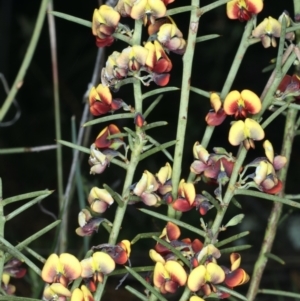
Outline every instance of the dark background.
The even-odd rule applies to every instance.
[[[54,144],[55,134],[51,63],[47,22],[45,22],[39,42],[22,87],[16,97],[21,109],[21,118],[10,127],[0,127],[0,148],[27,147]],[[61,111],[62,139],[71,141],[71,117],[75,115],[78,127],[84,105],[83,96],[91,79],[97,52],[94,39],[89,28],[57,18],[56,23],[58,52]],[[245,24],[227,19],[224,6],[204,14],[200,21],[198,35],[218,33],[222,36],[217,39],[197,44],[192,79],[192,85],[208,91],[220,91],[230,67],[240,40]],[[0,72],[4,74],[9,84],[13,83],[26,51],[35,23],[39,7],[41,1],[1,0],[0,5]],[[0,174],[3,184],[3,198],[31,191],[57,188],[55,150],[45,152],[4,155],[0,155]],[[273,252],[285,260],[285,267],[274,261],[269,261],[263,282],[262,287],[300,292],[299,245],[300,214],[295,210],[279,228]],[[243,266],[250,274],[260,246],[271,207],[271,202],[245,197],[240,198],[246,218],[240,226],[230,229],[219,237],[223,238],[249,229],[252,234],[238,242],[254,245],[251,250],[242,252]],[[260,43],[251,46],[247,52],[233,86],[236,90],[251,89],[259,95],[262,91],[270,73],[260,72],[276,55],[277,49],[264,49]],[[195,141],[201,141],[205,126],[204,118],[210,107],[207,99],[191,93],[189,121],[186,136],[186,145],[183,166],[182,177],[187,177],[192,159],[192,147]],[[15,244],[52,222],[52,218],[41,211],[37,205],[6,224],[5,236],[11,243]],[[160,143],[175,139],[179,92],[168,92],[155,111],[150,114],[148,121],[168,120],[169,125],[151,133]],[[120,192],[122,185],[122,171],[118,166],[112,166],[99,176],[89,176],[88,156],[84,155],[82,167],[83,181],[86,193],[96,184],[99,188],[105,182]],[[133,205],[128,210],[120,238],[132,239],[137,233],[131,231],[138,226],[139,232],[160,231],[164,223],[148,218],[140,214]],[[54,9],[90,21],[94,9],[98,7],[98,1],[54,1]],[[292,164],[287,181],[287,193],[299,193],[299,141],[296,137],[291,160]],[[82,239],[76,236],[73,230],[77,225],[77,215],[80,209],[75,193],[69,212],[70,231],[69,252],[76,254],[82,245]],[[264,9],[258,17],[258,23],[270,15],[276,18],[286,9],[293,16],[292,1],[276,1],[266,0]],[[281,117],[266,130],[266,137],[273,143],[276,153],[280,152],[285,118]],[[208,148],[209,152],[215,146],[222,146],[234,153],[236,148],[231,147],[227,141],[228,130],[230,121],[228,117],[226,122],[215,130],[214,137]],[[134,265],[150,264],[146,249],[154,245],[153,241],[143,241],[134,246],[132,255]],[[167,161],[162,153],[143,162],[136,175],[136,182],[146,168],[154,174]],[[46,258],[49,254],[54,234],[53,230],[30,246]],[[181,55],[170,54],[173,64],[170,86],[180,86],[181,74]],[[64,146],[63,153],[64,187],[70,170],[72,151]],[[43,206],[57,215],[57,191],[43,201]],[[188,12],[174,17],[178,26],[187,38]],[[122,98],[127,103],[133,105],[131,87],[124,87],[115,95]],[[99,234],[93,237],[91,244],[96,245],[105,242],[107,238],[104,228],[100,228]],[[199,215],[196,211],[183,215],[183,220],[194,220],[194,225],[199,225]],[[256,151],[250,151],[247,161],[263,154],[262,143],[257,143]],[[89,146],[104,125],[93,126],[91,133],[87,138]],[[31,293],[26,284],[18,283],[17,294],[30,296]],[[120,41],[106,50],[107,54],[124,47],[124,43]],[[242,212],[234,207],[229,209],[225,220],[229,220],[232,216]],[[132,121],[125,120],[117,123],[119,127],[126,126],[133,127]],[[169,8],[189,4],[189,2],[176,0]],[[104,216],[112,220],[116,204]],[[16,110],[12,107],[4,121],[13,117]],[[0,92],[0,106],[6,96],[1,85]],[[21,205],[17,203],[9,206],[7,213]],[[204,220],[208,221],[214,217],[214,212],[210,212]],[[270,298],[259,295],[256,300],[269,300]],[[154,100],[150,98],[145,101],[145,108]],[[124,288],[119,288],[118,297],[125,293]],[[223,256],[224,263],[228,265],[229,257]],[[202,6],[212,2],[202,0]],[[198,185],[197,191],[201,191],[203,183]],[[191,234],[183,232],[182,238]],[[289,208],[284,208],[284,213],[289,212]],[[296,235],[289,235],[293,229]],[[243,292],[245,286],[237,290]],[[160,208],[161,213],[166,208]]]

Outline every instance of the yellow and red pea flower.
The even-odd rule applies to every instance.
[[[92,22],[92,32],[95,37],[96,35],[96,44],[98,47],[102,47],[109,46],[113,43],[114,39],[112,35],[115,31],[120,19],[120,14],[115,10],[111,7],[107,5],[102,5],[98,8],[100,9],[95,9],[94,12]]]
[[[9,275],[10,277],[17,278],[21,278],[25,276],[27,270],[26,269],[26,268],[21,267],[22,263],[19,259],[13,258],[6,263],[3,268],[3,273],[2,277],[5,275]],[[3,281],[4,283],[6,282],[4,281]]]
[[[233,19],[237,19],[242,22],[251,19],[252,15],[258,14],[263,8],[263,1],[261,0],[232,0],[227,3],[227,5],[226,9],[228,18]]]
[[[95,142],[94,142],[96,147],[100,149],[106,148],[110,148],[111,149],[116,150],[121,147],[124,143],[122,138],[117,138],[109,139],[109,136],[121,133],[119,129],[116,125],[112,124],[110,124],[101,131],[96,138]]]
[[[179,286],[184,286],[187,280],[187,275],[184,269],[178,262],[173,260],[170,260],[165,263],[159,262],[156,263],[154,268],[153,281],[155,287],[159,289],[162,294],[169,293],[175,293]]]
[[[95,144],[93,143],[90,147],[90,156],[88,162],[91,167],[90,172],[90,174],[101,174],[106,168],[109,163],[109,161],[106,155],[101,152],[101,151],[97,149]]]
[[[133,192],[135,195],[139,196],[144,203],[149,206],[153,206],[157,205],[157,204],[160,199],[160,197],[155,193],[158,189],[159,188],[159,184],[153,174],[146,170],[145,170],[143,174],[141,179],[136,183],[134,187]]]
[[[114,200],[110,194],[106,189],[102,189],[95,187],[93,187],[90,192],[88,198],[88,203],[90,204],[90,208],[95,212],[98,213],[102,213],[106,211],[109,206],[113,204]]]
[[[95,288],[95,284],[99,282],[100,284],[101,282],[102,284],[104,275],[106,275],[112,272],[115,268],[115,262],[111,257],[111,256],[106,253],[101,251],[96,251],[98,252],[94,252],[92,256],[88,258],[82,260],[80,263],[82,269],[81,273],[81,277],[84,278],[90,278],[91,283],[90,288],[93,292],[93,288]]]
[[[115,263],[123,265],[128,261],[131,253],[131,245],[130,241],[126,240],[123,240],[117,244],[113,246],[104,244],[104,246],[100,249],[109,255],[115,262]]]
[[[94,301],[93,295],[92,295],[90,291],[85,285],[81,285],[81,287],[79,288],[75,288],[73,292],[72,293],[70,301]]]
[[[206,115],[205,119],[208,125],[213,126],[217,126],[219,125],[225,120],[226,116],[226,115],[222,107],[222,102],[219,95],[217,93],[213,92],[210,96],[210,102],[213,109]]]
[[[92,87],[89,94],[89,99],[90,111],[93,116],[99,116],[105,114],[109,112],[113,112],[118,109],[122,107],[122,99],[113,99],[110,90],[107,86],[102,86],[104,85],[100,84],[96,87]]]
[[[230,269],[223,267],[222,267],[225,273],[225,278],[224,283],[230,288],[236,287],[237,286],[242,285],[248,282],[250,278],[248,274],[241,268],[240,267],[241,261],[241,257],[239,253],[231,253],[230,257],[231,267]]]
[[[276,47],[277,43],[275,37],[279,38],[281,33],[281,23],[277,20],[271,17],[268,17],[263,20],[252,32],[252,36],[256,38],[260,38],[262,42],[263,47],[266,48],[273,46],[271,47]]]
[[[48,283],[52,283],[57,282],[61,284],[66,287],[70,281],[77,279],[81,274],[81,265],[76,257],[68,253],[63,253],[58,256],[57,254],[53,253],[48,258],[45,263],[41,273],[41,276],[44,281]]]
[[[66,288],[63,284],[59,283],[53,283],[51,284],[47,284],[44,289],[43,296],[43,300],[52,301],[52,300],[65,301],[67,297],[71,297],[71,293],[68,288]]]
[[[193,269],[191,272],[188,277],[187,284],[188,288],[193,292],[196,292],[202,289],[203,286],[208,283],[212,285],[222,283],[225,279],[225,273],[222,268],[215,263],[213,262],[209,262],[208,264],[204,265],[200,265]]]
[[[247,89],[240,92],[239,92],[235,90],[230,92],[226,97],[224,101],[223,108],[224,106],[224,112],[228,115],[234,115],[236,119],[237,118],[246,118],[249,114],[253,115],[258,113],[261,109],[261,102],[259,98],[255,93]]]
[[[275,94],[275,97],[284,100],[285,98],[293,96],[295,98],[296,102],[300,102],[300,77],[295,74],[291,75],[293,76],[287,75],[285,75],[279,85]]]
[[[157,33],[157,39],[163,46],[164,47],[168,49],[168,50],[178,54],[184,54],[186,47],[186,42],[183,38],[183,34],[181,32],[174,23],[166,23],[162,25],[161,25],[158,32]]]
[[[92,217],[92,216],[89,210],[85,209],[82,209],[79,214],[78,217],[78,222],[80,226],[75,231],[77,235],[82,236],[91,236],[94,232],[98,232],[98,229],[101,223],[104,219],[102,218],[98,218]]]
[[[130,17],[136,20],[144,19],[143,20],[145,26],[148,22],[153,23],[154,23],[156,18],[160,18],[165,16],[166,12],[166,5],[164,1],[160,0],[136,0],[131,8]]]
[[[265,135],[264,131],[259,123],[258,123],[254,120],[246,117],[245,121],[240,120],[233,123],[233,124],[230,129],[228,138],[231,145],[237,146],[243,143],[245,148],[248,150],[251,146],[251,148],[255,148],[254,141],[258,139],[258,141],[263,139]]]

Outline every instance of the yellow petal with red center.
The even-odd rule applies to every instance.
[[[65,287],[60,283],[54,283],[50,285],[46,285],[45,290],[44,288],[43,296],[45,300],[52,300],[52,298],[54,298],[58,296],[65,297],[69,297],[71,296],[71,292]]]
[[[239,268],[239,269],[236,270],[227,274],[224,282],[225,282],[226,285],[230,287],[235,287],[244,284],[249,281],[249,276],[244,270]]]
[[[233,271],[237,269],[238,268],[239,268],[241,261],[241,257],[239,253],[231,253],[230,257],[231,267],[231,271]]]
[[[129,59],[132,60],[134,59],[143,66],[145,67],[147,59],[149,50],[144,47],[139,45],[134,45],[133,47],[132,45],[131,51],[129,55]]]
[[[239,109],[239,105],[243,105],[244,104],[240,102],[242,101],[240,92],[239,92],[237,90],[231,91],[226,97],[224,101],[223,108],[225,112],[227,115],[231,115],[235,114],[238,110]]]
[[[152,0],[148,0],[148,4],[150,9],[151,14],[156,18],[160,18],[164,16],[165,16],[166,12],[166,7],[163,1]]]
[[[109,88],[106,86],[101,85],[103,84],[99,84],[96,89],[98,96],[99,94],[98,99],[102,101],[108,105],[110,105],[112,101],[112,95]]]
[[[172,169],[169,163],[166,163],[166,165],[164,167],[160,168],[159,172],[156,175],[156,176],[161,184],[164,185],[166,181],[167,181],[171,178],[172,174]]]
[[[234,122],[230,129],[228,139],[231,145],[237,146],[247,138],[244,131],[245,125],[244,121],[240,120],[235,122]]]
[[[257,38],[261,38],[262,36],[267,35],[271,37],[273,36],[278,37],[280,37],[281,27],[281,25],[279,21],[271,17],[267,17],[269,18],[265,18],[252,32],[252,36]]]
[[[74,288],[76,289],[72,292],[71,301],[84,301],[84,296],[82,290],[78,288]]]
[[[267,176],[268,166],[267,162],[266,161],[262,161],[258,163],[260,164],[256,167],[255,173],[255,177],[253,179],[256,184],[259,185],[265,180]]]
[[[155,262],[162,262],[160,263],[165,264],[165,261],[163,257],[153,249],[150,249],[149,254],[150,258]]]
[[[53,282],[55,277],[58,273],[59,265],[59,259],[58,255],[53,253],[48,258],[45,263],[41,273],[41,276],[44,282],[52,283]]]
[[[156,180],[153,174],[146,170],[145,172],[147,176],[147,185],[146,192],[150,192],[148,193],[154,192],[158,189],[159,185]]]
[[[165,282],[165,281],[170,279],[170,275],[167,271],[164,266],[161,262],[157,262],[155,265],[153,277],[153,282],[155,287],[160,288]]]
[[[166,231],[167,241],[177,240],[180,236],[181,233],[179,227],[173,223],[172,222],[168,222],[166,226]]]
[[[153,43],[149,41],[144,45],[144,48],[148,50],[147,59],[146,57],[145,65],[152,69],[153,68],[156,61],[155,52],[155,47]]]
[[[81,272],[81,277],[84,278],[88,278],[92,277],[96,270],[96,266],[92,257],[82,259],[80,263],[82,271]]]
[[[111,273],[115,268],[115,262],[108,254],[98,251],[100,252],[95,252],[92,257],[93,257],[93,260],[96,267],[96,270],[104,274],[105,275]]]
[[[98,9],[95,9],[93,14],[92,23],[92,32],[94,36],[97,36],[98,32],[98,27],[99,29],[100,24],[104,24],[105,20],[104,19],[101,15]]]
[[[183,183],[183,197],[188,200],[189,203],[192,204],[193,204],[194,200],[195,200],[196,194],[195,188],[193,183]]]
[[[119,243],[117,244],[120,245],[126,252],[128,257],[130,257],[131,251],[131,244],[129,240],[123,240]]]
[[[176,282],[179,286],[184,286],[187,280],[187,275],[184,269],[177,261],[170,260],[168,261],[167,261],[165,265],[165,269],[167,270],[171,277],[172,281]]]
[[[101,5],[99,9],[101,15],[105,21],[105,24],[111,27],[117,27],[118,24],[120,19],[120,15],[113,7],[106,5]]]
[[[258,140],[258,141],[263,139],[265,135],[264,131],[259,123],[252,119],[248,118],[246,118],[245,121],[245,134],[247,138],[250,138],[254,140]]]
[[[190,274],[187,281],[187,285],[189,289],[193,292],[199,291],[201,287],[206,283],[205,276],[206,272],[206,268],[202,265],[199,265],[199,266],[193,269]]]
[[[62,274],[70,281],[70,280],[74,280],[81,276],[81,266],[79,260],[74,256],[68,253],[63,253],[59,256],[59,260],[63,270]]]
[[[193,296],[188,300],[191,301],[205,301],[205,300],[197,296]]]
[[[83,292],[84,301],[94,301],[93,295],[92,295],[90,291],[87,287],[88,286],[82,285],[81,288],[82,294]]]
[[[215,112],[218,112],[222,106],[222,103],[220,97],[217,93],[211,93],[210,97],[210,101],[211,105]]]
[[[269,140],[265,140],[263,144],[263,148],[264,146],[266,156],[271,163],[273,163],[274,159],[274,150],[272,145],[270,141]]]
[[[207,163],[208,160],[210,155],[206,149],[198,142],[196,142],[193,147],[193,154],[194,158],[199,160],[203,162],[203,163]]]
[[[209,283],[217,284],[223,282],[225,278],[225,273],[223,269],[218,265],[215,263],[211,262],[207,264],[206,268],[206,272],[205,277],[206,281],[211,282]]]
[[[257,114],[261,109],[261,102],[259,97],[253,92],[249,90],[246,89],[241,92],[241,97],[244,101],[245,110],[251,114]]]

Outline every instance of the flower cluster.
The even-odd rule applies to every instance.
[[[80,261],[74,256],[68,253],[63,253],[58,256],[58,255],[54,253],[49,256],[45,263],[41,273],[41,277],[47,284],[44,290],[43,299],[47,301],[54,300],[65,301],[69,296],[71,301],[94,300],[93,296],[91,292],[95,291],[97,283],[102,283],[104,275],[106,275],[114,271],[116,264],[123,264],[128,261],[130,253],[130,243],[125,240],[114,246],[111,245],[97,246],[102,250],[94,252],[91,256]],[[72,292],[68,289],[70,284],[81,276],[85,284],[79,288],[75,288]]]
[[[200,240],[196,239],[192,242],[189,238],[185,239],[179,240],[180,234],[180,229],[175,224],[168,222],[160,237],[179,252],[188,260],[190,266],[187,266],[169,249],[159,243],[156,244],[155,249],[150,250],[149,254],[151,258],[155,263],[153,275],[153,282],[155,287],[159,289],[161,293],[174,293],[181,286],[187,285],[192,292],[196,293],[199,300],[201,300],[198,295],[207,297],[214,293],[220,298],[228,298],[230,294],[219,291],[215,285],[221,283],[232,289],[237,286],[245,283],[249,280],[249,276],[244,270],[240,268],[241,258],[237,252],[230,255],[231,267],[219,266],[216,261],[222,254],[214,245],[210,244],[204,246]],[[189,300],[194,300],[193,297]]]

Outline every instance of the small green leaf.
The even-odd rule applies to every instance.
[[[220,252],[223,253],[229,253],[236,252],[248,249],[252,247],[252,245],[239,245],[241,246],[229,247],[231,248],[220,249]]]
[[[189,230],[203,237],[206,237],[206,233],[203,231],[186,223],[185,223],[174,218],[169,217],[155,212],[147,209],[142,208],[138,210],[144,213],[162,220],[169,222],[169,221],[181,227]]]
[[[205,91],[201,89],[194,87],[191,86],[190,89],[191,91],[197,94],[201,95],[205,97],[210,98],[210,92]]]
[[[201,36],[196,38],[196,43],[202,42],[213,39],[220,37],[220,35],[218,34],[208,34],[210,35]]]
[[[242,209],[242,207],[240,203],[235,199],[237,198],[232,197],[231,200],[232,204],[237,207],[237,208]]]
[[[48,194],[46,195],[42,195],[30,201],[29,201],[23,205],[19,207],[15,210],[10,213],[5,217],[6,221],[8,221],[15,217],[16,216],[29,208],[42,200],[48,196]]]
[[[241,222],[243,219],[245,215],[243,214],[239,214],[230,219],[228,223],[224,226],[227,228],[228,227],[235,226],[240,223],[241,223]]]
[[[179,90],[179,88],[177,87],[163,87],[165,88],[161,88],[155,89],[143,94],[142,96],[142,100],[151,96],[162,93],[166,92]]]
[[[136,272],[132,269],[126,266],[125,267],[131,275],[135,278],[147,289],[161,301],[167,301],[167,299],[165,298],[152,286],[142,277]]]
[[[166,15],[169,16],[185,12],[187,12],[191,11],[195,9],[199,9],[199,7],[194,6],[190,5],[188,6],[182,6],[180,7],[167,10],[167,11]]]
[[[26,246],[26,247],[23,248],[31,255],[39,261],[44,264],[46,261],[46,259],[36,252],[30,248]]]
[[[71,15],[55,11],[50,11],[48,13],[60,18],[73,22],[78,24],[83,25],[90,28],[92,27],[92,22],[90,21],[85,20],[77,17],[75,17]]]
[[[163,97],[162,93],[161,95],[159,95],[153,102],[152,101],[150,105],[144,113],[143,115],[146,120],[147,117],[158,104]]]
[[[126,288],[125,289],[129,291],[129,292],[135,296],[140,300],[145,301],[149,301],[148,297],[145,295],[141,293],[132,287],[128,285],[124,287]]]
[[[202,191],[202,195],[207,198],[210,203],[214,205],[214,206],[217,210],[219,212],[221,211],[221,207],[219,201],[217,200],[210,194],[206,191]]]
[[[217,289],[223,292],[229,293],[229,294],[238,298],[242,300],[247,301],[248,299],[244,296],[233,290],[223,286],[219,285],[215,285]]]
[[[23,262],[29,266],[35,273],[39,275],[41,274],[41,270],[28,258],[18,250],[11,244],[1,236],[0,237],[0,243],[2,244],[2,248],[9,254]]]
[[[216,243],[215,246],[219,248],[220,247],[234,241],[238,240],[238,239],[243,237],[249,235],[250,232],[249,231],[245,231],[240,233],[223,240]]]
[[[285,261],[281,259],[281,258],[274,254],[270,253],[264,253],[264,256],[270,259],[274,259],[273,260],[278,262],[279,263],[283,265],[285,265]]]
[[[135,114],[133,113],[122,113],[118,114],[115,114],[108,116],[101,117],[87,122],[84,125],[83,123],[83,127],[85,127],[101,123],[114,120],[118,120],[128,118],[134,118]]]
[[[124,203],[121,196],[107,185],[108,184],[103,184],[103,186],[111,195],[116,202],[117,202],[118,206],[122,208],[124,205]]]
[[[58,141],[56,142],[61,144],[77,150],[85,153],[90,154],[90,149],[70,142],[62,140],[56,140]]]
[[[53,193],[53,190],[41,190],[43,191],[39,191],[27,193],[11,197],[4,199],[1,201],[2,205],[3,206],[19,201],[27,199],[34,197],[43,196],[43,195],[46,196],[51,195],[49,194]]]
[[[132,245],[141,239],[150,238],[152,238],[154,236],[159,236],[160,234],[160,232],[150,232],[148,233],[141,233],[136,235],[131,241],[131,245]]]
[[[148,134],[146,137],[149,141],[150,142],[154,145],[156,146],[160,146],[160,143],[150,136]],[[165,149],[164,149],[162,150],[161,150],[171,162],[173,162],[173,158],[171,154]]]
[[[275,68],[276,64],[274,63],[275,64],[271,64],[262,69],[262,73],[267,73],[265,72],[273,71]]]
[[[152,238],[168,249],[175,255],[188,267],[190,267],[190,263],[189,260],[184,257],[181,252],[172,246],[171,245],[171,244],[164,240],[158,237],[154,236]]]
[[[140,273],[152,271],[154,270],[154,266],[144,266],[142,267],[138,267],[130,268],[136,272],[142,272]],[[128,271],[124,268],[120,269],[115,270],[109,274],[110,276],[115,275],[122,275],[128,273]]]
[[[170,141],[155,147],[144,153],[140,156],[140,161],[155,153],[156,153],[165,149],[176,144],[177,140],[172,140],[174,141]]]
[[[168,124],[168,122],[164,121],[156,121],[158,122],[154,122],[146,125],[142,127],[144,131],[157,127],[164,126]]]

